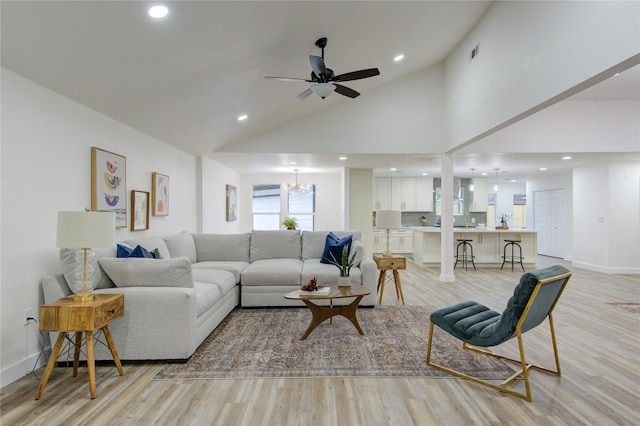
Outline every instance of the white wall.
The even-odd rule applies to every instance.
[[[245,190],[240,187],[240,175],[231,169],[211,159],[204,157],[198,159],[202,176],[200,189],[202,209],[200,231],[204,233],[238,233],[242,229],[246,229],[241,222],[242,217],[239,212],[237,221],[226,221],[226,185],[231,185],[236,187],[239,195]],[[251,206],[246,204],[242,199],[238,198],[238,212]],[[251,227],[251,223],[247,226]]]
[[[150,231],[136,231],[135,236],[173,234],[183,230],[195,231],[197,227],[196,158],[104,116],[2,68],[1,83],[2,96],[1,171],[2,192],[0,311],[0,386],[15,380],[31,369],[39,351],[37,325],[23,326],[23,309],[30,309],[37,319],[39,306],[43,303],[39,281],[42,276],[61,272],[56,245],[56,219],[58,210],[81,210],[91,205],[90,174],[91,145],[127,156],[127,190],[151,191],[151,174],[155,171],[170,176],[170,209],[168,217],[150,217]],[[116,236],[118,240],[126,239],[132,233],[126,229],[118,229]]]
[[[447,126],[449,134],[448,147],[453,148],[525,115],[555,102],[554,98],[635,55],[640,53],[640,27],[637,20],[640,15],[640,2],[610,1],[495,1],[478,24],[446,59],[445,67],[446,83],[445,98]],[[479,55],[470,62],[470,51],[479,44]]]
[[[636,162],[613,162],[595,164],[574,169],[574,241],[575,256],[572,264],[585,268],[607,273],[640,273],[640,165]]]
[[[318,174],[314,173],[299,173],[298,178],[299,183],[310,183],[316,185],[316,209],[315,230],[345,230],[344,180],[343,182],[344,171],[337,173]],[[239,209],[239,218],[241,226],[240,232],[250,232],[252,227],[252,189],[254,184],[277,184],[290,183],[295,181],[294,173],[289,174],[276,173],[272,174],[240,174],[240,185],[238,189],[238,203],[245,207]]]

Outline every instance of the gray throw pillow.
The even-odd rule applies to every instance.
[[[183,231],[174,236],[164,238],[168,250],[172,258],[183,257],[187,257],[191,263],[195,263],[197,260],[196,247],[192,235],[186,231]]]
[[[172,259],[128,258],[108,258],[104,257],[99,260],[100,267],[101,266],[117,287],[177,287],[194,288],[191,264],[188,258],[184,257]]]

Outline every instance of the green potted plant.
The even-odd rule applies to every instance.
[[[286,217],[282,223],[288,230],[294,230],[296,229],[298,225],[297,220],[295,217]]]
[[[428,223],[427,217],[423,215],[421,217],[421,221],[423,225],[427,225]]]
[[[354,252],[353,256],[349,259],[349,245],[345,245],[342,250],[341,258],[340,262],[337,261],[331,252],[329,253],[330,259],[327,260],[339,269],[339,274],[338,283],[339,287],[350,287],[351,282],[350,277],[350,270],[353,266],[355,262],[356,253]]]

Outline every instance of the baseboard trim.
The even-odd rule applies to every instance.
[[[1,371],[0,372],[0,388],[10,384],[31,373],[37,360],[38,363],[35,367],[36,369],[46,365],[52,348],[47,347],[42,355],[38,360],[39,352],[31,355],[27,358]]]
[[[640,268],[632,268],[610,267],[604,266],[591,264],[583,262],[579,262],[573,261],[571,265],[579,268],[601,273],[608,274],[621,274],[625,275],[634,274],[640,274]]]

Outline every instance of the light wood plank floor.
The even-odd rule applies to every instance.
[[[435,379],[415,378],[349,378],[151,381],[163,363],[125,363],[125,376],[120,377],[114,367],[106,364],[97,367],[97,398],[89,399],[85,368],[73,379],[69,368],[56,368],[40,401],[33,400],[39,381],[30,375],[1,389],[1,421],[3,425],[377,425],[504,425],[640,425],[640,315],[612,305],[608,302],[640,302],[640,276],[605,275],[578,269],[559,259],[538,257],[538,269],[559,262],[575,272],[554,314],[563,374],[561,378],[536,371],[531,372],[533,402],[527,402],[458,378]],[[422,268],[411,263],[402,275],[406,304],[442,307],[471,298],[501,312],[521,273],[491,268],[465,271],[458,268],[455,283],[438,282],[439,269]],[[528,360],[549,365],[553,362],[547,323],[524,335]],[[387,285],[383,304],[400,306],[392,286]],[[499,347],[502,353],[517,354],[513,341]]]

